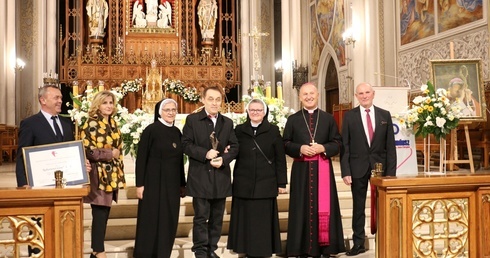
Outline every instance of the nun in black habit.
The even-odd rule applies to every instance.
[[[236,159],[233,176],[233,194],[230,225],[227,247],[237,253],[244,253],[248,257],[269,257],[273,254],[281,253],[281,243],[278,214],[277,197],[278,193],[286,193],[287,175],[286,159],[284,146],[278,126],[268,123],[268,107],[261,99],[252,99],[246,107],[248,121],[236,127],[235,133],[239,143],[239,153]]]
[[[134,253],[134,258],[170,258],[177,229],[180,204],[180,197],[185,196],[185,181],[183,152],[181,144],[181,131],[173,125],[177,111],[177,103],[172,99],[164,99],[155,105],[155,118],[154,123],[145,128],[139,142],[136,163],[136,177],[137,197],[139,198],[137,224]]]

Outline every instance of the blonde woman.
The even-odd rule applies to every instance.
[[[122,141],[121,134],[116,122],[112,117],[116,112],[116,97],[109,91],[101,91],[96,94],[88,111],[89,117],[82,127],[81,136],[87,157],[91,164],[90,181],[91,190],[88,196],[84,198],[84,203],[91,203],[92,213],[92,252],[89,258],[106,258],[104,240],[109,213],[113,200],[117,202],[118,193],[118,189],[125,187],[125,179],[123,169]]]

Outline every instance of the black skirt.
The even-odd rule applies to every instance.
[[[237,253],[242,253],[251,256],[269,257],[276,253],[281,253],[281,244],[279,224],[277,202],[277,198],[257,199],[245,199],[233,197],[229,232],[227,248]]]

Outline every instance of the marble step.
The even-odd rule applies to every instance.
[[[105,242],[105,247],[108,258],[133,258],[132,254],[134,245],[134,240],[109,240]],[[184,238],[176,238],[171,258],[191,258],[193,254],[191,250],[192,246],[192,237],[186,237]],[[237,254],[232,252],[226,248],[227,236],[222,236],[218,244],[218,248],[216,252],[221,258],[228,258],[235,257],[233,258],[243,257],[243,254]],[[365,246],[368,250],[366,254],[356,256],[360,258],[368,258],[374,257],[375,241],[375,236],[369,234],[366,237]],[[350,238],[353,232],[345,231],[345,244],[347,251],[351,248],[353,244],[352,240]],[[91,250],[90,245],[90,241],[84,241],[84,258],[89,258]],[[282,250],[285,250],[286,241],[287,237],[287,233],[281,233],[282,246]],[[337,257],[344,257],[346,256],[340,253]],[[272,257],[281,257],[275,255]]]
[[[137,213],[138,199],[120,199],[118,203],[114,203],[111,209],[110,215],[110,219],[115,218],[137,218]],[[342,191],[344,192],[338,192],[339,202],[341,209],[352,209],[352,199],[350,191],[348,192]],[[180,214],[187,216],[193,216],[194,214],[192,206],[192,197],[186,197],[181,199],[181,203]],[[278,210],[281,212],[288,211],[289,207],[289,194],[282,194],[277,197],[278,206]],[[92,219],[90,204],[84,204],[84,219]],[[225,213],[229,214],[231,211],[231,207],[232,197],[227,198]],[[367,196],[366,207],[370,207],[370,193],[368,190]]]
[[[136,228],[137,218],[121,218],[119,219],[110,219],[108,222],[105,240],[127,240],[134,239],[136,232]],[[176,237],[187,237],[191,234],[193,223],[193,216],[180,216],[177,231]],[[287,232],[287,212],[279,212],[279,224],[281,232]],[[85,241],[90,240],[91,238],[91,220],[84,220],[84,237]],[[228,233],[230,219],[230,215],[224,215],[222,231],[222,235],[227,235]]]

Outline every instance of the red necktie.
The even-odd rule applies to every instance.
[[[371,118],[369,112],[371,111],[368,109],[364,110],[366,111],[366,117],[368,132],[369,137],[369,141],[371,144],[373,137],[374,133],[373,130]]]

